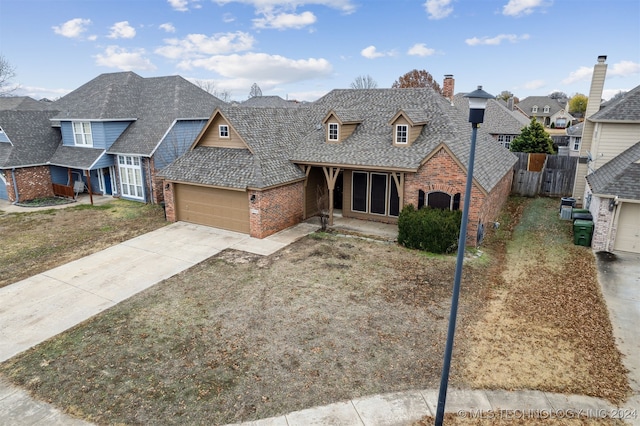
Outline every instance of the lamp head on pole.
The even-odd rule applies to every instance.
[[[469,98],[469,120],[474,126],[483,122],[485,108],[489,99],[493,99],[494,96],[482,90],[482,86],[478,86],[477,90],[470,93],[464,95],[464,97]]]

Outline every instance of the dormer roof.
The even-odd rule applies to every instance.
[[[404,117],[408,121],[411,126],[423,125],[427,123],[428,116],[425,110],[421,109],[401,109],[390,119],[389,124],[393,124],[397,121],[400,116]]]
[[[326,124],[329,119],[333,116],[338,120],[339,124],[343,125],[352,124],[358,124],[362,122],[361,111],[356,110],[344,109],[339,108],[337,109],[331,109],[326,115],[322,121],[323,124]]]

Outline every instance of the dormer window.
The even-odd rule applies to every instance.
[[[74,141],[75,145],[92,147],[93,145],[91,126],[90,122],[73,122],[72,125],[73,125]]]
[[[544,113],[548,113],[550,112],[550,108],[547,104],[544,108]]]
[[[229,138],[229,126],[225,124],[221,124],[220,126],[219,124],[219,137],[222,138]]]
[[[537,113],[538,111],[538,106],[533,106],[532,109],[532,113]]]
[[[396,130],[395,134],[396,138],[395,143],[398,144],[407,144],[408,142],[408,125],[404,124],[399,124],[397,125],[396,126]]]
[[[339,139],[339,127],[338,123],[329,123],[328,126],[328,141],[338,141]]]

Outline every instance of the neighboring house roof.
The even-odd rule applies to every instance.
[[[0,126],[10,142],[0,142],[0,168],[26,167],[46,164],[55,151],[61,140],[60,130],[51,126],[50,120],[58,111],[21,111],[5,110],[0,112]]]
[[[4,97],[0,96],[0,110],[29,111],[39,111],[46,110],[50,108],[52,104],[51,102],[39,101],[27,96],[12,96]]]
[[[292,101],[286,100],[278,96],[254,96],[240,103],[239,105],[247,107],[265,107],[269,108],[280,107],[293,108],[301,106],[305,104],[297,101]]]
[[[468,163],[471,126],[468,122],[468,116],[450,104],[448,100],[429,88],[405,88],[401,89],[348,89],[334,90],[315,102],[311,108],[320,117],[337,105],[342,109],[359,110],[362,122],[349,138],[341,143],[333,144],[326,143],[324,130],[315,130],[304,137],[291,153],[291,161],[299,163],[334,164],[355,167],[395,168],[401,170],[417,170],[428,156],[444,144],[465,167]],[[478,134],[474,177],[485,190],[489,191],[516,162],[515,156],[500,146],[486,131],[481,129]],[[400,110],[408,111],[421,109],[427,118],[420,134],[410,146],[393,146],[393,130],[388,121]]]
[[[624,199],[629,199],[640,200],[640,141],[635,144],[614,158],[586,177],[591,189],[594,194],[617,196]]]
[[[556,100],[547,96],[532,96],[523,99],[514,106],[528,116],[548,117],[552,116],[565,108]],[[544,107],[549,105],[549,111],[544,113]],[[532,110],[534,106],[538,107],[537,112],[533,113]]]
[[[55,108],[61,112],[53,118],[58,121],[79,120],[131,120],[132,122],[125,131],[108,150],[109,153],[116,153],[150,156],[177,119],[207,119],[216,107],[226,103],[179,76],[144,78],[132,72],[102,74],[55,102]]]
[[[566,129],[566,133],[568,136],[577,137],[581,137],[583,132],[584,122],[581,122],[573,126],[571,126]]]
[[[490,134],[497,135],[501,134],[506,135],[519,135],[524,127],[527,127],[530,123],[529,119],[519,112],[512,111],[508,109],[505,102],[501,100],[489,99],[485,110],[484,121],[481,126],[485,128]],[[469,103],[468,99],[464,97],[464,94],[457,94],[453,100],[455,106],[466,114],[468,114],[469,108]]]
[[[198,147],[188,152],[160,172],[165,179],[241,189],[250,188],[265,188],[304,178],[305,174],[289,160],[288,152],[312,128],[306,119],[310,111],[306,108],[261,108],[232,106],[219,109],[221,114],[237,132],[246,144],[249,149]]]
[[[589,117],[589,120],[594,122],[603,121],[631,121],[635,122],[640,121],[640,86],[637,86],[623,96],[613,102],[602,105],[600,110]]]

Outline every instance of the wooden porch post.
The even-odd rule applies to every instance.
[[[396,172],[392,172],[391,175],[392,176],[395,183],[399,198],[399,210],[401,211],[404,205],[404,181],[405,177],[404,173],[399,172],[397,175]]]
[[[92,206],[93,204],[93,196],[92,192],[90,176],[90,172],[89,170],[85,170],[85,172],[87,179],[87,185],[90,198],[90,202]]]
[[[340,171],[340,167],[323,167],[323,171],[325,175],[327,182],[329,193],[329,226],[333,226],[333,214],[334,194],[334,190],[337,177]]]

